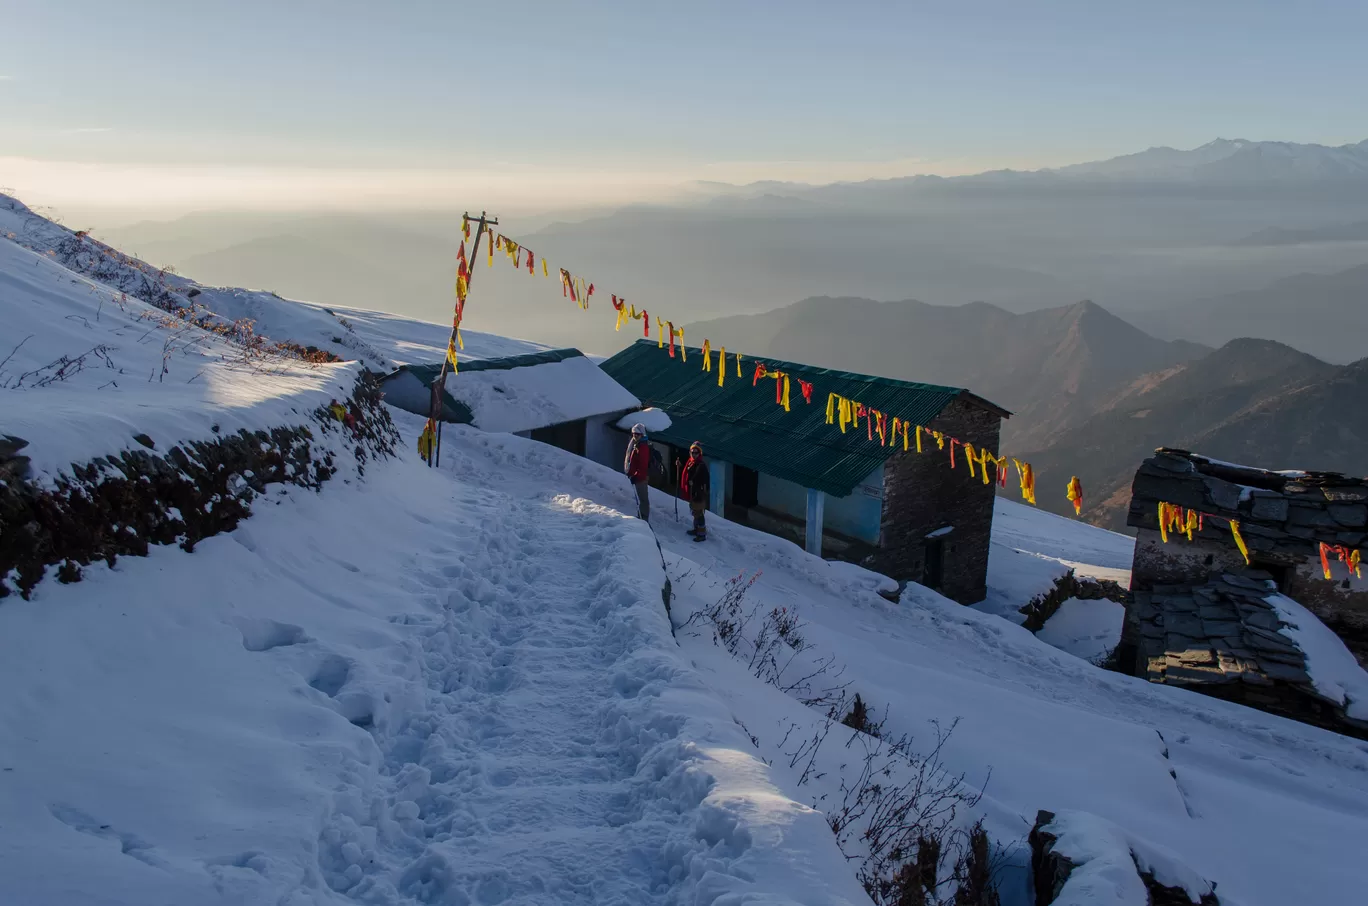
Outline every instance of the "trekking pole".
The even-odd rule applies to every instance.
[[[678,505],[679,500],[677,487],[672,496],[674,497],[674,513],[677,524],[679,522]],[[680,460],[677,458],[675,462],[676,472],[676,485],[677,483],[677,477],[679,472]]]

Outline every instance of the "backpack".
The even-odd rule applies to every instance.
[[[650,464],[649,468],[663,474],[665,470],[663,459],[658,449],[652,446],[650,456]]]

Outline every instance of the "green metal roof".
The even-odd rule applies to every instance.
[[[460,361],[458,374],[490,370],[505,370],[551,363],[584,356],[580,350],[572,348],[564,348],[517,355],[465,361]],[[462,424],[473,424],[473,413],[469,406],[453,397],[448,390],[443,392],[443,414],[446,421]],[[402,365],[391,374],[407,371],[416,377],[430,390],[442,370],[442,363],[435,363]]]
[[[844,433],[824,420],[828,395],[832,392],[916,424],[929,424],[953,399],[962,396],[1005,416],[1010,413],[960,388],[908,382],[799,364],[764,356],[753,358],[742,353],[742,377],[737,378],[734,354],[727,354],[729,371],[723,387],[718,387],[715,352],[712,371],[702,371],[702,350],[689,346],[687,363],[682,356],[670,357],[651,340],[641,340],[602,363],[600,367],[642,401],[643,406],[661,408],[672,418],[669,430],[653,432],[651,437],[684,447],[697,439],[708,455],[843,498],[899,449],[869,441],[864,427]],[[773,380],[763,379],[757,388],[752,383],[756,362],[791,375],[790,412],[775,404]],[[803,400],[796,378],[808,381],[814,388],[810,404]]]

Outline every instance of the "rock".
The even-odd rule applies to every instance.
[[[1289,505],[1285,497],[1277,496],[1269,497],[1255,496],[1252,503],[1251,512],[1251,518],[1280,523],[1287,520]]]
[[[155,443],[146,433],[133,434],[133,438],[136,442],[149,449],[155,449]]]
[[[1176,473],[1196,473],[1196,468],[1191,461],[1184,457],[1167,452],[1158,452],[1148,461],[1156,467],[1165,471]]]
[[[0,435],[0,461],[10,458],[16,455],[18,451],[30,445],[26,440],[12,435]]]
[[[30,445],[26,440],[12,435],[0,435],[0,480],[12,481],[26,479],[31,473],[31,459],[27,456],[20,455],[18,451]]]
[[[1241,486],[1217,478],[1209,477],[1204,477],[1203,481],[1208,497],[1216,507],[1229,511],[1234,511],[1238,509],[1242,491]]]
[[[1368,525],[1368,505],[1360,503],[1329,503],[1328,508],[1329,517],[1339,524],[1347,528],[1362,528]]]
[[[1342,525],[1334,519],[1325,507],[1295,503],[1289,507],[1288,522],[1289,526],[1304,526],[1337,529]],[[1362,521],[1358,525],[1363,525]]]
[[[1263,672],[1270,680],[1300,684],[1310,685],[1310,677],[1303,668],[1272,660],[1262,660],[1260,664]]]

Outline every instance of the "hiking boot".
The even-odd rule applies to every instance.
[[[700,531],[696,533],[691,533],[695,542],[701,542],[706,540],[706,531]]]

